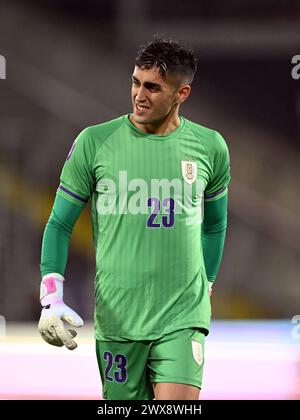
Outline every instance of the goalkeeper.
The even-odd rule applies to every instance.
[[[201,389],[204,360],[205,338],[209,331],[211,316],[210,292],[221,262],[227,223],[227,188],[230,178],[229,155],[225,141],[219,133],[189,120],[178,114],[180,105],[188,99],[197,65],[193,51],[177,42],[155,38],[138,51],[132,76],[131,96],[133,109],[132,113],[104,123],[86,128],[77,137],[65,162],[52,211],[44,232],[41,257],[41,297],[42,311],[38,329],[45,341],[56,346],[65,346],[71,350],[76,348],[74,327],[83,326],[83,319],[63,302],[64,277],[71,235],[74,226],[88,200],[92,199],[92,222],[96,257],[95,298],[95,329],[96,351],[103,388],[103,397],[107,399],[144,400],[155,398],[169,400],[197,400]],[[72,287],[72,278],[66,282]]]

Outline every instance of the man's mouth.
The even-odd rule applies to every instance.
[[[137,113],[142,113],[150,109],[149,108],[149,107],[139,104],[135,104],[136,110],[139,112]]]

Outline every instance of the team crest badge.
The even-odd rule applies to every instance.
[[[181,160],[182,171],[182,175],[184,179],[188,184],[192,184],[196,180],[197,176],[197,166],[196,162],[191,161],[187,161],[183,160],[182,162]]]
[[[199,366],[201,366],[203,362],[203,353],[201,343],[200,343],[196,341],[192,340],[192,348],[194,360],[196,361]]]

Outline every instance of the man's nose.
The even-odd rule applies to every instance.
[[[139,87],[137,91],[136,99],[139,101],[144,101],[146,99],[145,90],[143,87]]]

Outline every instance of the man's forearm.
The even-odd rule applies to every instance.
[[[221,263],[227,227],[227,212],[228,194],[219,199],[214,201],[206,201],[204,204],[204,219],[201,232],[201,238],[205,267],[208,280],[213,281],[215,280]]]
[[[71,203],[57,194],[52,211],[44,232],[42,245],[40,269],[42,277],[50,273],[58,273],[63,276],[66,268],[69,246],[73,228],[77,220],[81,213],[82,208]]]

